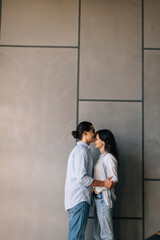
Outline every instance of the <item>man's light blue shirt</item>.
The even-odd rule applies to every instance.
[[[87,201],[90,205],[91,203],[91,197],[92,187],[88,187],[92,184],[93,180],[92,176],[93,170],[93,162],[92,157],[90,151],[90,146],[84,143],[79,141],[70,154],[68,161],[68,162],[65,187],[65,208],[66,210],[71,208],[83,201]]]

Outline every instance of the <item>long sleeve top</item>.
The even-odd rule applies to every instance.
[[[94,167],[94,179],[103,181],[109,177],[113,176],[112,177],[112,181],[118,182],[118,178],[117,169],[118,163],[116,159],[111,153],[105,152],[105,153],[100,155]],[[96,187],[96,190],[98,193],[102,192],[104,201],[107,202],[105,203],[111,207],[112,207],[112,198],[115,199],[116,199],[115,190],[114,188],[108,189],[107,189],[103,187]]]
[[[92,187],[90,187],[93,181],[92,175],[93,173],[93,162],[92,157],[90,151],[90,147],[86,144],[82,142],[79,141],[70,154],[68,161],[67,172],[66,176],[65,189],[65,208],[66,210],[71,208],[83,201],[87,201],[90,205],[91,203],[91,199]]]

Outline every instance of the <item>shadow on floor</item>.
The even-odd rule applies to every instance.
[[[154,234],[145,240],[160,240],[160,231]]]

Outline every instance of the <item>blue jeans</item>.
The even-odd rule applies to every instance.
[[[68,210],[69,228],[68,240],[84,240],[85,238],[85,232],[88,218],[89,214],[90,206],[88,203],[88,202],[85,201],[78,204],[74,207]]]
[[[102,193],[100,193],[96,195],[96,199],[94,196],[95,204],[95,208],[94,225],[94,230],[93,232],[95,240],[114,240],[113,226],[113,222],[112,215],[113,209],[106,205],[106,203],[103,199],[103,197]]]

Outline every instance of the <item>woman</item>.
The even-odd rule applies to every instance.
[[[95,180],[92,178],[93,166],[93,162],[92,157],[90,151],[90,143],[95,140],[95,131],[93,125],[89,122],[84,121],[80,123],[77,127],[76,131],[73,131],[72,134],[74,138],[79,140],[74,148],[71,152],[68,161],[65,188],[65,209],[68,210],[69,227],[69,231],[68,240],[84,240],[85,235],[85,231],[88,218],[91,200],[92,187],[96,186],[100,186],[108,188],[114,186],[110,178],[103,181]]]
[[[118,167],[118,154],[115,139],[111,131],[107,129],[103,129],[105,130],[101,130],[97,131],[96,135],[95,144],[95,148],[100,150],[100,155],[97,162],[96,163],[94,169],[94,178],[99,180],[103,180],[109,177],[112,177],[111,180],[117,182],[118,182],[117,165]],[[94,235],[95,240],[114,240],[113,225],[112,215],[114,203],[116,199],[114,187],[110,188],[111,189],[106,189],[102,187],[96,187],[94,188],[95,210]]]

